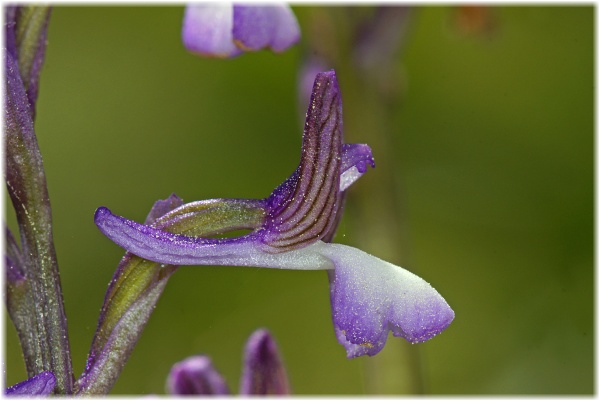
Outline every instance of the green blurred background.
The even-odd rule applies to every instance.
[[[352,187],[337,239],[414,270],[439,290],[456,312],[456,319],[444,333],[424,344],[408,345],[394,337],[377,357],[348,360],[333,334],[325,273],[230,267],[184,267],[173,276],[112,394],[162,394],[170,365],[192,354],[207,353],[236,392],[245,340],[256,327],[269,327],[281,348],[295,394],[397,393],[408,368],[422,376],[419,391],[432,394],[591,394],[594,390],[594,203],[594,7],[570,7],[493,7],[479,22],[456,7],[428,7],[412,10],[408,35],[391,73],[397,93],[385,111],[354,81],[360,76],[341,45],[336,66],[343,96],[347,142],[371,143],[378,166]],[[82,371],[107,285],[124,251],[102,236],[93,223],[93,211],[100,205],[141,222],[154,202],[175,192],[186,201],[220,197],[263,198],[295,169],[299,158],[302,122],[297,92],[298,74],[315,21],[332,21],[335,29],[345,29],[344,20],[369,10],[295,8],[304,35],[301,44],[278,56],[265,51],[226,60],[203,59],[186,52],[179,40],[183,7],[57,7],[52,11],[46,62],[42,73],[36,126],[53,208],[55,241],[61,273],[75,373]],[[6,323],[6,378],[10,385],[26,377],[14,328]],[[400,217],[386,222],[403,233],[398,240],[366,226],[382,210],[368,203],[393,198]],[[392,382],[376,386],[368,379],[371,371],[383,372]],[[368,185],[384,175],[394,184],[374,192]],[[397,243],[396,254],[377,249],[377,243]],[[7,200],[7,221],[14,230],[14,216]],[[383,142],[378,127],[386,127]]]

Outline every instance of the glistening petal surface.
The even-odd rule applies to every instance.
[[[413,343],[426,341],[444,330],[454,320],[454,313],[442,296],[423,279],[406,270],[354,248],[338,244],[328,244],[319,251],[331,259],[335,265],[333,283],[331,287],[332,311],[334,324],[337,334],[343,334],[349,358],[365,354],[374,355],[384,347],[390,329],[395,336],[400,336]],[[359,345],[350,347],[348,343]]]
[[[322,238],[331,228],[341,203],[340,176],[343,133],[341,94],[334,70],[328,72],[317,74],[314,85],[305,123],[300,164],[294,174],[274,191],[268,202],[268,214],[263,233],[263,240],[273,252],[281,252],[301,248]]]
[[[113,214],[110,210],[104,207],[99,207],[95,215],[95,222],[101,232],[118,245],[140,257],[160,263],[179,265],[219,265],[264,267],[303,270],[316,270],[333,268],[331,261],[316,252],[300,252],[304,249],[276,254],[266,252],[262,249],[262,245],[254,233],[239,237],[222,239],[216,238],[189,237],[184,235],[174,234],[151,227],[143,225]]]

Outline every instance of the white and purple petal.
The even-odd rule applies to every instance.
[[[335,266],[332,283],[330,287],[331,295],[333,322],[340,341],[346,348],[349,357],[364,355],[374,355],[382,349],[390,331],[396,336],[402,337],[412,343],[416,343],[426,341],[443,331],[454,320],[454,313],[442,296],[423,279],[406,270],[354,248],[338,244],[325,244],[318,252],[331,259]]]
[[[233,5],[229,3],[209,3],[205,4],[192,4],[187,6],[185,11],[182,30],[182,40],[184,45],[189,51],[206,56],[223,58],[234,57],[245,51],[254,51],[270,47],[274,52],[282,52],[299,41],[300,37],[300,31],[298,23],[291,9],[286,5],[270,5],[266,6],[248,5]]]
[[[374,168],[375,164],[370,147],[365,144],[343,144],[341,159],[340,191],[344,191],[367,171],[367,164]]]
[[[183,21],[182,34],[182,40],[185,47],[191,52],[207,56],[224,58],[231,57],[241,54],[242,52],[233,41],[233,5],[226,3],[209,3],[205,4],[193,4],[186,7]]]

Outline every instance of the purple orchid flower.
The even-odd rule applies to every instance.
[[[244,354],[244,362],[239,391],[240,395],[286,395],[290,393],[286,371],[279,354],[276,344],[269,332],[264,329],[258,329],[248,339]],[[231,395],[229,388],[221,375],[214,367],[210,357],[203,355],[196,355],[188,358],[174,365],[171,370],[167,382],[167,391],[173,395]]]
[[[270,196],[262,200],[220,199],[185,204],[166,214],[152,226],[143,225],[113,214],[109,209],[100,206],[95,213],[95,223],[108,238],[135,255],[160,263],[175,265],[231,265],[303,270],[327,270],[330,281],[330,295],[334,327],[338,340],[346,349],[348,358],[364,355],[375,355],[384,347],[389,331],[413,343],[424,342],[442,331],[453,321],[454,313],[442,296],[424,280],[406,270],[350,246],[331,243],[340,218],[347,188],[366,172],[368,164],[375,166],[369,146],[362,144],[343,144],[343,138],[341,94],[334,70],[316,75],[306,119],[300,165],[289,178],[276,188]],[[231,238],[209,238],[178,234],[182,232],[190,233],[190,224],[206,213],[216,216],[242,216],[219,225],[217,233],[250,228],[249,234]]]
[[[269,47],[275,52],[282,52],[299,41],[300,33],[298,22],[289,6],[283,4],[266,6],[246,5],[238,5],[215,3],[213,4],[195,4],[187,6],[185,11],[182,32],[182,38],[184,45],[189,51],[206,56],[224,58],[233,57],[239,55],[244,51],[254,51]]]
[[[22,382],[16,384],[6,389],[5,395],[9,397],[24,397],[47,396],[52,393],[56,385],[56,378],[50,371],[44,371]]]

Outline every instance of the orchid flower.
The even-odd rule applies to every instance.
[[[182,39],[185,47],[191,52],[207,56],[223,58],[233,57],[239,55],[244,51],[254,51],[269,47],[275,52],[281,52],[298,42],[300,38],[300,31],[298,23],[290,7],[284,4],[264,6],[248,5],[216,4],[198,4],[188,5],[185,11],[182,32]]]
[[[371,150],[366,144],[343,144],[343,135],[341,95],[335,72],[331,70],[316,75],[305,123],[300,164],[294,172],[265,199],[215,199],[184,204],[156,220],[151,226],[137,223],[114,214],[105,207],[97,208],[95,222],[101,232],[118,245],[141,258],[168,265],[223,265],[305,270],[327,270],[330,281],[330,296],[334,329],[339,342],[345,347],[348,357],[377,354],[385,344],[389,331],[413,343],[426,341],[444,330],[454,318],[454,313],[442,296],[427,282],[408,271],[350,246],[331,243],[341,216],[347,188],[366,172],[368,164],[375,167]],[[250,229],[248,234],[230,238],[209,238],[206,233],[219,234],[240,229]],[[199,227],[204,236],[194,236],[195,227]]]
[[[239,395],[285,395],[290,393],[287,375],[276,345],[268,330],[258,329],[250,336],[245,347],[243,371],[239,391]],[[170,371],[167,381],[167,391],[173,395],[230,395],[230,390],[222,376],[214,367],[210,357],[203,355],[195,355],[175,364]]]

